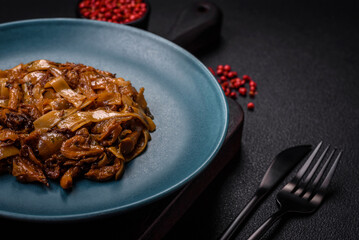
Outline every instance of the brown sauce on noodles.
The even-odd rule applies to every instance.
[[[48,179],[58,180],[62,188],[67,189],[72,187],[75,179],[82,177],[97,181],[105,181],[113,179],[119,179],[123,172],[125,163],[133,159],[144,151],[150,138],[150,132],[154,131],[156,127],[144,96],[144,87],[138,91],[132,86],[130,81],[126,81],[122,78],[117,78],[114,74],[81,64],[67,63],[57,63],[46,60],[38,60],[25,64],[21,64],[11,69],[5,70],[0,70],[0,173],[10,173],[22,182],[38,182],[48,185]]]

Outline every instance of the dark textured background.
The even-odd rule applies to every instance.
[[[295,217],[281,222],[265,236],[269,239],[357,239],[359,235],[359,163],[359,120],[359,30],[358,19],[359,1],[305,1],[283,0],[263,1],[224,0],[216,2],[224,14],[221,42],[219,46],[197,56],[205,65],[214,67],[219,64],[229,64],[241,74],[249,74],[258,84],[258,94],[253,101],[256,107],[253,112],[248,112],[245,107],[250,98],[240,98],[236,100],[245,108],[245,120],[241,151],[209,187],[184,217],[168,235],[166,239],[216,239],[252,196],[261,178],[274,155],[283,149],[298,144],[315,144],[321,140],[345,150],[331,185],[331,193],[323,205],[315,214],[308,217]],[[39,17],[75,17],[73,0],[51,1],[41,0],[27,1],[0,1],[0,22]],[[192,1],[151,0],[152,11],[148,30],[164,37],[169,32],[179,10]],[[272,213],[277,209],[275,202],[275,195],[279,190],[280,186],[261,206],[238,234],[237,239],[245,239]]]

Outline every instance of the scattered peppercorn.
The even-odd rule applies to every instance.
[[[233,77],[237,76],[237,73],[232,71],[230,72],[226,75],[230,78],[234,78]]]
[[[247,91],[248,90],[244,87],[240,87],[239,90],[240,95],[245,96]]]
[[[217,72],[217,75],[221,76],[223,73],[223,69],[219,69],[218,67],[216,74]]]
[[[228,65],[224,65],[223,69],[226,71],[230,71],[231,70],[231,66],[227,64]]]
[[[254,103],[253,102],[249,102],[247,105],[247,107],[249,110],[253,110],[254,108]]]
[[[141,0],[84,0],[79,3],[78,7],[80,12],[83,17],[90,19],[110,22],[119,23],[128,23],[139,19],[143,17],[147,10],[147,4]]]
[[[255,91],[249,91],[249,96],[253,98],[255,97]]]
[[[235,98],[237,96],[236,92],[232,91],[230,94],[230,98],[231,97]]]
[[[252,87],[256,88],[257,84],[252,80],[251,79],[249,83],[250,87]]]
[[[242,78],[244,80],[248,82],[252,79],[247,75],[243,75]]]
[[[218,82],[221,86],[226,96],[236,99],[239,96],[245,97],[248,93],[249,97],[254,98],[257,93],[257,83],[248,75],[243,75],[242,78],[238,77],[238,74],[230,65],[227,64],[223,65],[218,65],[215,70],[209,66],[208,68],[210,71],[216,78]],[[254,103],[250,101],[247,105],[247,110],[254,110]]]

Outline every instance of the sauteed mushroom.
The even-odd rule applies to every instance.
[[[49,186],[48,179],[59,180],[61,188],[68,189],[72,187],[76,178],[82,177],[97,181],[105,181],[119,178],[123,173],[125,163],[131,160],[144,151],[150,138],[150,133],[156,129],[151,112],[144,97],[144,87],[137,91],[130,82],[116,76],[111,73],[81,64],[69,63],[57,63],[47,60],[39,60],[24,64],[20,64],[11,69],[0,70],[0,173],[9,173],[15,176],[20,182],[39,182]]]

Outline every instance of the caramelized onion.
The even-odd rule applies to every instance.
[[[80,159],[84,157],[100,155],[104,150],[104,148],[103,147],[99,145],[89,144],[88,140],[84,137],[79,135],[77,135],[66,141],[62,144],[61,148],[61,152],[66,158],[73,159]]]
[[[18,155],[20,153],[19,149],[15,148],[17,147],[11,146],[0,146],[0,160],[5,158]]]
[[[111,73],[81,64],[69,63],[57,63],[47,60],[39,60],[24,64],[20,64],[8,70],[0,70],[0,172],[9,172],[22,182],[38,182],[48,185],[48,179],[59,180],[61,188],[68,189],[72,187],[76,177],[83,177],[97,181],[106,181],[112,179],[119,179],[125,168],[125,163],[133,159],[144,151],[150,138],[149,132],[155,131],[156,127],[144,96],[144,88],[140,88],[139,92],[132,86],[131,82],[117,77]]]
[[[54,90],[58,93],[64,98],[71,103],[76,107],[80,107],[86,98],[85,96],[77,93],[73,90],[72,90],[64,79],[60,76],[58,77],[57,77],[52,80],[45,85],[45,88],[50,86],[54,88]]]

